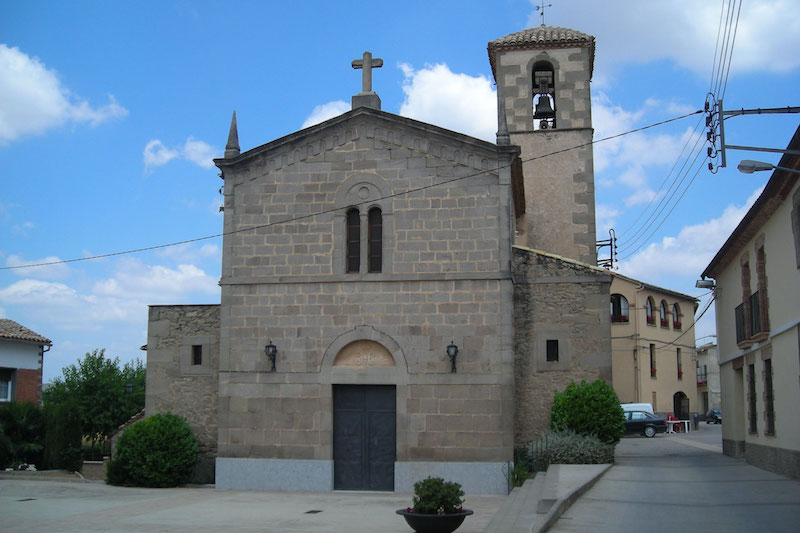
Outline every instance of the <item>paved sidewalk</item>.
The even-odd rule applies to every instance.
[[[11,479],[3,475],[0,481],[0,528],[4,533],[69,532],[168,532],[219,533],[225,531],[272,533],[310,532],[351,533],[408,533],[413,532],[395,510],[411,505],[411,494],[334,492],[330,493],[286,493],[250,491],[229,491],[206,488],[151,489],[113,487],[100,482],[57,481],[42,479]],[[481,533],[507,496],[478,496],[468,495],[464,505],[476,513],[466,520],[458,533]]]
[[[616,450],[616,464],[548,530],[552,533],[583,532],[613,532],[643,530],[650,532],[694,531],[727,533],[763,531],[773,533],[796,533],[800,522],[800,482],[759,469],[740,460],[722,455],[720,429],[701,424],[700,431],[674,435],[660,435],[652,439],[633,437],[624,438]]]

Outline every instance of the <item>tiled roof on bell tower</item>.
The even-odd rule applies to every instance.
[[[595,38],[588,34],[567,28],[543,25],[517,32],[489,42],[487,47],[492,70],[496,78],[495,65],[495,59],[497,51],[524,50],[534,48],[543,48],[586,47],[590,49],[590,77],[593,70],[595,47]]]

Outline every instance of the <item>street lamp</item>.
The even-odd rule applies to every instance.
[[[269,340],[267,345],[265,347],[265,353],[269,360],[271,364],[271,368],[270,372],[276,372],[276,363],[277,347]]]
[[[777,166],[766,162],[751,160],[742,160],[737,167],[740,172],[747,174],[751,174],[757,171],[768,171],[777,169],[800,174],[800,170],[793,169],[786,167]]]
[[[456,373],[456,359],[458,352],[458,348],[454,343],[454,341],[451,341],[451,344],[447,346],[446,351],[447,354],[450,359],[451,363],[451,373]]]

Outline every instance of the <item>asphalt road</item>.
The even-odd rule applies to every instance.
[[[553,533],[646,531],[651,532],[782,532],[800,532],[800,482],[762,470],[721,454],[721,426],[701,423],[699,431],[675,435],[659,435],[651,439],[640,437],[625,437],[616,449],[616,464],[587,492],[574,503],[548,531]]]

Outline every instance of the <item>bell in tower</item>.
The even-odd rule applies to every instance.
[[[535,64],[533,68],[533,118],[535,130],[544,129],[552,129],[556,128],[555,115],[554,73],[551,63],[540,61]]]

